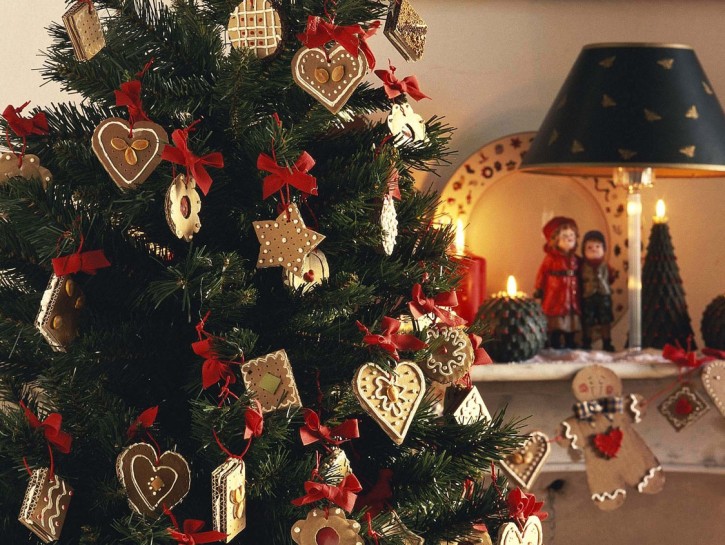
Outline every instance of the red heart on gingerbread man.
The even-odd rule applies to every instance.
[[[598,451],[608,458],[612,458],[616,456],[621,446],[623,434],[620,428],[611,428],[605,433],[597,434],[594,438],[594,444]]]

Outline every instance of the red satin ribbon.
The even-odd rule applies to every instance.
[[[166,145],[162,153],[162,159],[185,166],[187,171],[187,176],[192,177],[203,194],[207,195],[212,183],[212,180],[205,167],[208,166],[216,168],[221,168],[224,166],[223,157],[220,152],[215,152],[199,157],[194,154],[188,147],[188,137],[190,132],[194,130],[194,126],[199,122],[199,119],[184,129],[177,129],[173,131],[171,138],[176,147],[170,145]]]
[[[386,94],[389,99],[394,99],[402,94],[406,94],[415,100],[418,101],[424,98],[430,98],[420,90],[418,81],[415,76],[408,76],[400,80],[395,76],[396,69],[391,63],[388,70],[377,70],[374,72],[382,81]]]
[[[249,439],[259,437],[262,435],[264,427],[264,418],[262,412],[261,405],[258,400],[254,400],[258,409],[256,410],[251,407],[247,408],[245,412],[245,428],[244,439]]]
[[[697,358],[695,351],[687,351],[679,347],[668,344],[666,344],[663,349],[663,357],[671,361],[680,367],[695,368],[699,367],[713,360],[713,357],[706,356],[702,358]]]
[[[432,313],[444,324],[450,326],[458,326],[467,324],[466,320],[448,310],[439,308],[440,306],[449,307],[454,307],[458,305],[457,297],[455,291],[442,293],[437,295],[433,298],[427,298],[423,292],[421,284],[415,284],[412,290],[412,301],[409,302],[409,309],[414,318],[417,319]]]
[[[528,494],[522,491],[518,487],[509,491],[506,500],[509,512],[509,516],[513,519],[523,522],[530,516],[536,516],[542,521],[548,517],[548,513],[539,511],[543,507],[544,501],[537,502],[534,494]]]
[[[141,81],[137,80],[132,80],[121,84],[120,90],[114,91],[116,102],[116,106],[126,107],[128,110],[129,120],[132,127],[138,120],[150,121],[143,108],[141,97]]]
[[[338,426],[332,429],[321,424],[319,416],[316,412],[310,409],[305,409],[304,417],[305,425],[300,427],[299,431],[302,442],[305,446],[318,441],[322,441],[337,446],[348,440],[359,437],[358,421],[355,419],[348,419]]]
[[[359,330],[365,333],[363,340],[366,344],[373,346],[378,346],[389,353],[396,361],[400,360],[397,350],[413,351],[422,350],[428,346],[426,343],[411,334],[397,334],[402,322],[394,318],[385,316],[382,320],[381,326],[382,330],[381,334],[372,334],[367,327],[358,321],[356,323]]]
[[[393,497],[393,493],[391,483],[393,476],[393,470],[385,468],[378,471],[378,480],[366,494],[359,496],[356,505],[356,510],[360,510],[366,507],[371,515],[375,516],[385,508],[387,502]]]
[[[196,355],[205,358],[202,368],[202,380],[203,388],[206,389],[222,380],[227,380],[229,385],[236,382],[236,377],[230,366],[230,363],[219,359],[212,347],[213,340],[208,338],[192,343],[192,349]]]
[[[31,101],[27,101],[18,108],[8,105],[3,112],[2,115],[7,122],[10,128],[16,135],[22,139],[22,149],[18,157],[18,168],[22,167],[22,162],[27,146],[27,136],[32,135],[47,135],[49,128],[46,116],[43,112],[38,112],[29,118],[25,118],[20,115],[22,111]],[[10,135],[6,132],[6,138],[9,149],[15,154],[14,147],[10,139]]]
[[[33,412],[21,401],[20,404],[31,427],[35,429],[42,429],[45,438],[47,442],[57,448],[59,452],[66,454],[70,453],[72,442],[72,437],[68,433],[61,430],[62,422],[62,415],[58,413],[51,413],[41,422]]]
[[[145,410],[136,418],[127,431],[127,436],[129,440],[134,438],[139,432],[143,432],[149,430],[153,425],[157,416],[159,407],[155,406]]]
[[[474,350],[474,360],[473,365],[484,365],[493,363],[493,361],[485,349],[481,346],[482,342],[482,338],[480,336],[470,333],[469,338]]]
[[[312,195],[316,196],[318,192],[316,178],[307,172],[315,165],[315,160],[305,151],[299,157],[291,167],[278,165],[273,158],[263,152],[259,154],[257,162],[257,169],[271,173],[263,180],[263,199],[266,199],[273,194],[285,187],[292,186],[307,195]]]
[[[335,41],[353,56],[357,56],[360,50],[364,53],[371,71],[375,66],[375,58],[366,40],[377,32],[381,21],[376,21],[366,30],[359,25],[338,26],[319,17],[309,15],[305,32],[298,34],[297,37],[303,44],[309,48],[322,47],[330,41]]]
[[[725,350],[720,350],[706,347],[701,350],[702,353],[708,356],[710,356],[716,359],[718,359],[725,360]]]
[[[306,495],[292,500],[292,504],[299,506],[327,499],[348,512],[352,512],[357,498],[356,493],[363,490],[357,478],[352,474],[347,474],[338,486],[331,486],[326,484],[312,481],[306,481],[304,485]]]
[[[186,545],[200,545],[225,540],[228,534],[217,531],[201,531],[205,524],[203,520],[188,519],[183,522],[183,531],[180,531],[177,524],[176,529],[169,528],[168,531],[171,538],[176,540],[179,544]],[[173,522],[176,524],[175,519]]]
[[[96,250],[85,252],[81,252],[82,242],[79,248],[75,253],[65,256],[54,258],[51,260],[55,276],[59,277],[79,272],[83,272],[92,275],[96,274],[98,269],[107,267],[111,265],[105,256],[103,250]]]

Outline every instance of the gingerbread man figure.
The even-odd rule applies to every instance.
[[[622,397],[622,382],[612,370],[598,365],[592,365],[580,370],[573,379],[572,390],[578,402],[573,406],[575,415],[562,423],[561,435],[572,450],[583,451],[586,465],[587,478],[593,501],[601,509],[607,511],[620,507],[626,499],[626,485],[636,488],[639,493],[654,494],[662,490],[665,479],[660,463],[644,441],[634,429],[632,424],[640,422],[643,410],[641,396],[634,394]]]

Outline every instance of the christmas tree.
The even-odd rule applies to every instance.
[[[70,544],[167,543],[213,540],[212,521],[243,528],[233,543],[275,545],[309,542],[310,527],[302,524],[318,507],[323,518],[337,517],[340,543],[410,543],[405,526],[432,544],[474,535],[473,524],[485,524],[492,534],[514,513],[506,504],[504,479],[485,487],[481,476],[520,443],[515,425],[498,413],[490,419],[458,413],[432,394],[430,375],[448,384],[449,400],[466,394],[459,382],[476,356],[448,295],[461,275],[446,253],[453,233],[433,227],[437,195],[414,190],[412,169],[433,169],[447,158],[451,128],[435,117],[417,127],[409,120],[393,139],[388,125],[369,114],[410,109],[403,96],[423,98],[414,79],[397,80],[393,70],[381,73],[385,87],[345,79],[351,70],[374,63],[365,42],[389,7],[373,0],[297,1],[176,0],[172,7],[146,0],[78,1],[65,25],[53,24],[43,75],[84,100],[31,110],[8,106],[1,128],[16,152],[3,154],[4,176],[0,180],[0,531],[6,543],[28,542],[29,531],[17,519],[48,541]],[[48,487],[62,484],[55,522],[35,518],[32,502],[47,501]],[[301,47],[313,50],[329,41],[331,48],[318,50],[317,68],[290,69]],[[349,100],[314,95],[315,85],[330,82],[351,88]],[[447,343],[464,353],[460,373],[445,378]],[[397,205],[397,238],[390,214]],[[380,220],[384,202],[388,212],[384,227]],[[245,16],[257,21],[244,29]],[[103,34],[94,25],[99,13]]]
[[[678,344],[683,347],[695,348],[693,331],[685,299],[685,295],[667,221],[653,223],[642,273],[642,347],[662,348],[667,344]]]

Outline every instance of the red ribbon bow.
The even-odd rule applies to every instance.
[[[129,427],[127,431],[127,435],[129,439],[134,438],[140,431],[146,431],[152,427],[157,416],[159,408],[158,406],[154,406],[143,411],[134,421]]]
[[[536,516],[542,521],[548,517],[548,513],[539,511],[543,507],[544,501],[537,502],[534,494],[527,494],[518,488],[510,490],[506,499],[510,517],[516,520],[526,521],[529,516]]]
[[[210,531],[200,532],[205,525],[204,521],[193,519],[186,519],[183,524],[183,531],[179,531],[178,527],[175,529],[169,528],[168,531],[171,538],[176,540],[179,544],[186,545],[200,545],[220,541],[226,539],[227,534],[219,531]]]
[[[482,365],[489,364],[493,363],[493,361],[485,349],[481,346],[482,342],[482,338],[480,336],[470,333],[469,338],[474,350],[474,360],[473,365]]]
[[[132,128],[136,121],[140,120],[151,121],[143,109],[140,93],[141,93],[141,80],[131,80],[120,85],[120,90],[114,91],[116,102],[116,106],[127,107],[129,115],[129,120]]]
[[[401,321],[387,316],[382,319],[382,330],[381,334],[372,334],[367,327],[358,321],[356,323],[359,330],[365,333],[363,340],[366,344],[373,346],[378,346],[389,353],[397,361],[401,360],[397,350],[414,351],[420,350],[427,347],[426,343],[411,334],[398,334],[397,332],[401,325]]]
[[[244,439],[249,439],[253,437],[260,437],[263,431],[264,425],[264,419],[261,410],[261,405],[258,400],[254,400],[257,406],[257,411],[251,407],[247,408],[245,412],[245,428]]]
[[[202,380],[203,388],[206,389],[222,380],[227,380],[229,385],[236,382],[236,377],[231,368],[230,363],[219,359],[212,347],[213,340],[208,338],[192,343],[192,348],[195,354],[201,357],[205,358],[202,368]]]
[[[357,478],[352,474],[348,474],[343,479],[341,483],[337,486],[331,486],[326,484],[313,481],[306,481],[304,485],[306,495],[292,500],[292,504],[299,506],[319,501],[326,499],[334,503],[347,512],[352,512],[357,498],[357,494],[362,488]]]
[[[16,109],[11,104],[6,107],[2,114],[11,129],[18,137],[22,138],[22,150],[18,157],[18,167],[22,166],[22,162],[27,146],[27,136],[34,134],[37,135],[44,135],[48,133],[49,128],[46,116],[43,112],[38,112],[29,118],[25,118],[19,115],[22,111],[31,101],[28,101]],[[14,148],[11,142],[9,133],[5,133],[8,147],[14,154]]]
[[[319,416],[316,412],[310,409],[305,409],[304,419],[306,424],[300,428],[299,431],[302,442],[305,446],[321,440],[330,444],[337,446],[348,440],[359,437],[358,422],[356,419],[348,419],[338,426],[332,429],[321,424]]]
[[[380,21],[376,21],[366,30],[359,25],[338,26],[332,22],[328,22],[317,16],[309,15],[305,32],[298,34],[297,37],[303,44],[309,48],[321,47],[331,41],[335,41],[353,56],[357,56],[360,50],[364,53],[371,71],[375,66],[375,58],[366,40],[375,34],[380,25]]]
[[[42,429],[45,438],[48,443],[56,447],[59,452],[67,454],[71,451],[72,437],[68,433],[61,430],[62,422],[62,415],[58,413],[51,413],[41,422],[33,412],[21,401],[20,404],[31,427],[35,429]]]
[[[259,154],[257,162],[257,169],[271,173],[263,180],[263,199],[267,199],[271,195],[279,191],[284,187],[293,186],[305,194],[317,196],[317,185],[316,178],[307,172],[315,165],[315,160],[305,151],[299,157],[291,167],[278,165],[273,158],[263,152]]]
[[[102,250],[95,250],[84,252],[81,251],[83,243],[82,241],[79,248],[75,253],[65,256],[54,258],[51,260],[55,276],[59,277],[78,272],[83,272],[92,275],[96,274],[98,269],[107,267],[111,265]]]
[[[396,69],[391,63],[389,66],[390,70],[377,70],[374,72],[382,81],[386,94],[389,99],[393,99],[402,94],[406,94],[415,100],[418,101],[424,98],[430,98],[420,90],[418,81],[415,76],[408,76],[400,80],[395,76]]]
[[[393,493],[391,483],[393,476],[393,470],[385,468],[378,471],[378,480],[366,494],[359,496],[356,505],[356,510],[360,510],[367,506],[369,513],[373,516],[377,516],[385,507],[387,502],[393,497]]]
[[[687,351],[679,347],[668,344],[666,344],[663,349],[663,357],[671,361],[680,367],[696,368],[713,360],[713,357],[706,356],[702,358],[697,358],[695,351]]]
[[[162,153],[162,159],[185,166],[187,170],[187,176],[192,177],[203,194],[207,195],[212,183],[212,180],[205,167],[208,166],[216,168],[221,168],[224,166],[223,157],[220,152],[213,152],[200,157],[196,156],[188,147],[188,137],[190,132],[194,130],[194,126],[200,121],[197,120],[187,127],[183,129],[177,129],[173,131],[171,138],[176,147],[167,144]]]
[[[417,319],[432,313],[444,324],[450,326],[458,326],[467,324],[466,320],[461,317],[454,314],[449,310],[439,308],[440,306],[449,307],[454,307],[458,305],[457,297],[455,291],[442,293],[437,295],[433,298],[427,298],[423,292],[421,284],[414,284],[412,291],[412,301],[409,302],[409,309],[414,318]]]

